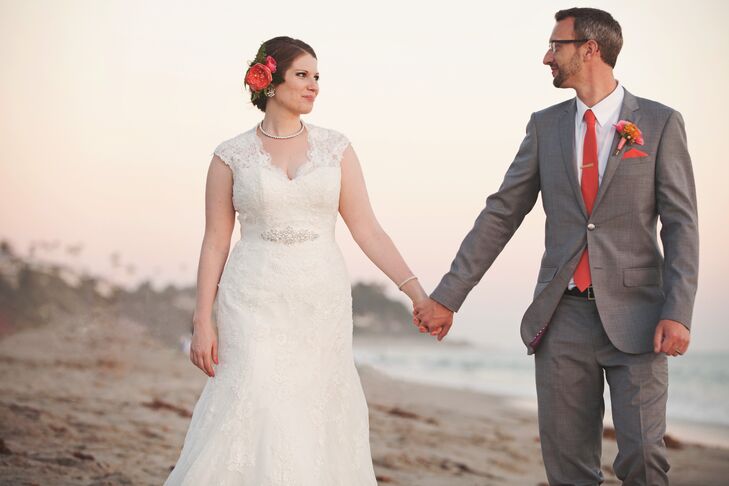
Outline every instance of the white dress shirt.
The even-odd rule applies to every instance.
[[[584,139],[588,124],[584,121],[584,113],[590,108],[596,118],[596,131],[598,154],[599,184],[601,183],[616,130],[613,125],[617,124],[624,97],[624,88],[619,84],[611,94],[592,107],[589,107],[577,97],[576,102],[577,106],[575,122],[575,158],[577,166],[578,181],[581,181]]]
[[[575,159],[577,166],[578,181],[581,181],[582,173],[584,139],[588,124],[584,121],[584,113],[590,108],[596,118],[596,133],[598,152],[598,184],[602,182],[603,177],[616,131],[613,125],[617,124],[624,97],[624,89],[620,83],[608,96],[592,107],[588,107],[579,97],[575,98],[577,107],[575,118]],[[571,290],[575,286],[574,279],[571,279],[568,286]]]

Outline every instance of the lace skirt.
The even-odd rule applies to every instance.
[[[259,486],[376,485],[370,454],[367,405],[353,361],[351,288],[340,252],[334,243],[313,243],[285,249],[275,245],[236,245],[226,266],[219,288],[217,314],[220,364],[216,366],[216,377],[209,378],[195,407],[179,460],[165,485],[229,484]]]

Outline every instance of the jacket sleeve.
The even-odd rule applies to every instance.
[[[540,188],[537,131],[535,116],[533,113],[526,128],[526,135],[521,144],[514,160],[511,164],[498,191],[487,198],[486,205],[477,218],[473,227],[463,241],[451,265],[450,271],[445,275],[431,295],[433,299],[453,311],[458,311],[469,292],[477,284],[516,231],[526,215],[534,207]]]
[[[690,156],[688,152],[685,128],[683,118],[679,112],[673,111],[669,117],[661,136],[656,158],[656,204],[662,227],[660,232],[664,253],[663,286],[665,301],[660,318],[677,321],[690,329],[693,308],[698,279],[699,247],[698,222],[696,192]]]

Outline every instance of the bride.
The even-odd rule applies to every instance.
[[[264,42],[245,76],[253,104],[266,114],[258,125],[218,145],[209,168],[206,189],[206,227],[199,263],[191,361],[210,376],[195,406],[181,454],[165,485],[338,486],[376,485],[369,444],[368,410],[353,360],[351,287],[343,259],[334,237],[338,211],[362,251],[416,304],[428,297],[373,214],[359,161],[347,139],[339,132],[304,123],[299,116],[309,113],[319,92],[316,52],[306,43],[287,37],[277,37]],[[241,227],[241,237],[228,255],[236,211]],[[212,322],[212,304],[217,299],[216,329]]]

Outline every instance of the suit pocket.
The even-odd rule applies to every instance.
[[[624,269],[623,273],[624,279],[624,286],[627,287],[656,286],[660,285],[660,273],[658,268],[654,267],[650,267],[646,268],[632,268]]]
[[[642,157],[639,157],[622,160],[616,172],[617,175],[624,174],[632,174],[636,172],[648,172],[653,170],[654,164],[653,165],[654,159],[652,156],[646,156]]]
[[[557,271],[557,267],[541,267],[539,271],[538,280],[541,283],[546,282],[550,282],[554,277]]]
[[[648,154],[644,155],[634,156],[630,157],[621,159],[621,165],[622,163],[633,164],[640,164],[647,161],[652,160],[652,157]]]

